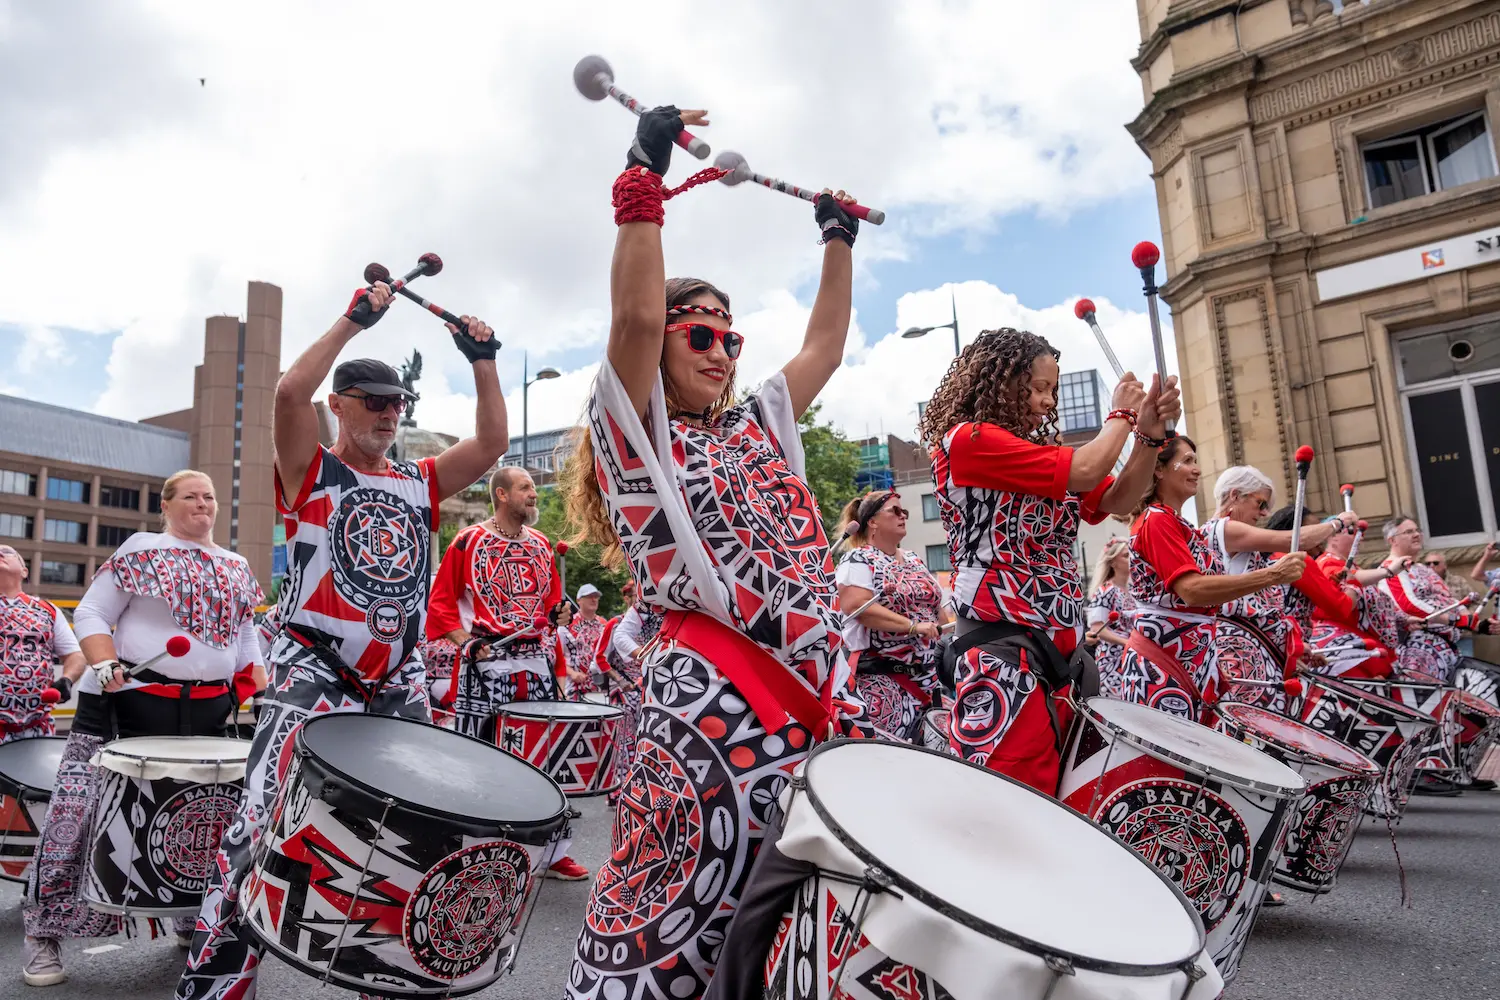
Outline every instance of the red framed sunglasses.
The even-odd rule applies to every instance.
[[[721,341],[726,355],[731,361],[739,356],[744,342],[744,336],[732,330],[722,330],[702,323],[672,323],[665,327],[666,333],[682,330],[687,331],[689,348],[697,353],[707,353],[717,339]]]

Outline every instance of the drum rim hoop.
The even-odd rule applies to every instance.
[[[558,794],[559,806],[557,813],[540,820],[500,820],[478,819],[443,810],[421,807],[401,799],[395,799],[391,809],[413,815],[478,827],[490,827],[498,830],[548,832],[561,828],[568,820],[569,806],[567,796],[546,773],[529,762],[510,754],[487,742],[467,735],[398,716],[383,716],[360,712],[327,712],[307,720],[298,727],[294,739],[293,750],[304,769],[312,762],[315,770],[338,778],[379,799],[390,799],[390,793],[374,787],[367,782],[351,775],[318,756],[307,747],[305,735],[308,727],[324,719],[358,716],[385,719],[433,729],[479,744],[525,766],[545,779]]]
[[[841,738],[821,743],[810,751],[794,792],[803,792],[819,818],[838,841],[860,861],[885,873],[895,885],[935,912],[969,929],[1043,959],[1060,958],[1077,968],[1129,977],[1141,978],[1186,971],[1205,950],[1207,935],[1195,906],[1169,878],[1133,851],[1120,839],[1065,803],[1008,776],[947,753],[911,744],[884,744],[954,762],[1003,780],[1051,804],[1065,809],[1098,833],[1113,840],[1161,882],[1177,900],[1192,923],[1196,942],[1193,952],[1178,961],[1153,964],[1130,964],[1095,958],[1048,946],[973,915],[920,886],[887,865],[858,843],[832,816],[807,779],[811,764],[820,754],[841,746],[871,743],[863,739]]]
[[[1296,786],[1276,785],[1235,774],[1191,759],[1176,751],[1161,747],[1105,718],[1091,707],[1093,700],[1119,701],[1094,695],[1079,706],[1081,714],[1127,744],[1157,759],[1228,784],[1235,788],[1284,799],[1294,799],[1305,793],[1308,784],[1298,775],[1287,768],[1302,783]],[[1147,706],[1139,706],[1150,711],[1158,711]]]
[[[1230,701],[1221,701],[1216,706],[1216,710],[1222,717],[1224,706],[1236,706],[1265,712],[1285,721],[1291,722],[1337,744],[1362,758],[1362,765],[1369,770],[1350,771],[1350,763],[1327,756],[1316,750],[1299,747],[1284,747],[1289,751],[1306,756],[1314,762],[1348,771],[1352,775],[1377,779],[1383,770],[1363,753],[1336,740],[1332,737],[1313,729],[1300,720],[1281,715],[1261,706],[1246,702]],[[1236,724],[1243,727],[1243,721],[1235,720]],[[1278,746],[1282,745],[1278,740]]]
[[[111,747],[135,739],[144,739],[155,740],[176,738],[169,736],[151,736],[147,737],[127,737],[107,742],[97,751],[101,759],[100,767],[110,770],[116,770],[103,762],[108,755],[137,764],[154,763],[173,765],[208,765],[247,764],[253,741],[230,737],[195,736],[189,738],[195,740],[213,740],[244,745],[245,757],[200,758],[182,757],[163,757],[112,750]]]
[[[1311,675],[1310,682],[1312,686],[1321,686],[1330,691],[1341,696],[1368,700],[1380,708],[1388,710],[1394,708],[1409,721],[1434,726],[1439,725],[1439,720],[1428,714],[1396,701],[1358,687],[1347,681],[1323,675]]]
[[[589,721],[612,721],[624,715],[623,710],[617,706],[593,701],[574,701],[563,699],[540,699],[535,700],[504,703],[496,709],[496,718],[509,716],[516,718],[544,720]],[[560,704],[584,706],[600,710],[596,713],[581,713],[574,715],[555,715],[529,714],[524,711],[524,706],[533,705],[558,705]],[[518,707],[519,711],[509,711],[513,706]]]

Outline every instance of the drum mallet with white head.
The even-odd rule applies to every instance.
[[[575,66],[573,73],[574,83],[581,94],[592,101],[601,101],[609,96],[639,117],[649,108],[616,86],[612,69],[603,56],[589,55],[580,60]],[[683,128],[677,136],[674,142],[700,160],[709,157],[710,146]]]
[[[1075,305],[1075,316],[1087,323],[1093,332],[1117,379],[1122,379],[1125,373],[1123,368],[1096,319],[1095,306],[1091,299],[1081,298]]]
[[[1143,282],[1143,292],[1147,300],[1157,372],[1164,386],[1167,376],[1166,361],[1157,301],[1158,291],[1155,276],[1155,268],[1160,258],[1160,252],[1157,246],[1149,241],[1142,241],[1133,248],[1131,255],[1132,264],[1137,267]],[[1175,437],[1174,424],[1169,422],[1166,427],[1166,438]]]
[[[1314,455],[1314,449],[1307,445],[1301,445],[1295,453],[1297,480],[1290,552],[1300,551],[1300,537],[1303,519],[1303,509],[1306,493],[1306,481]]]
[[[821,191],[801,187],[782,180],[754,172],[740,153],[726,150],[715,159],[715,167],[727,171],[720,179],[725,185],[734,186],[746,181],[811,202],[815,201]],[[878,226],[885,221],[885,214],[882,210],[869,208],[855,203],[841,205],[843,210],[860,219]]]
[[[1345,572],[1346,576],[1353,573],[1356,567],[1356,557],[1364,534],[1368,527],[1368,522],[1362,519],[1357,522],[1355,533],[1345,565]]]

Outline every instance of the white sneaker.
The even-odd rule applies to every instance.
[[[60,945],[56,938],[33,938],[28,936],[25,940],[26,964],[23,971],[23,978],[27,985],[35,987],[43,987],[61,984],[68,979],[62,963]]]

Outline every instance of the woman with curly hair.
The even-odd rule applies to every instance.
[[[564,474],[569,515],[586,539],[607,546],[612,562],[625,557],[642,601],[666,611],[658,636],[643,656],[644,693],[632,770],[618,801],[611,854],[596,875],[568,984],[570,997],[701,997],[716,967],[757,851],[776,815],[777,797],[815,741],[855,730],[845,714],[859,711],[842,693],[841,624],[829,548],[815,498],[806,483],[797,421],[841,363],[851,314],[852,250],[859,224],[844,210],[844,198],[825,193],[814,204],[824,243],[821,281],[800,352],[750,396],[735,405],[735,369],[745,338],[733,329],[728,296],[704,280],[665,278],[662,248],[664,181],[674,138],[685,125],[703,124],[704,113],[667,107],[645,113],[613,193],[618,234],[611,271],[612,321],[608,345],[589,403],[586,431]]]
[[[1114,391],[1112,407],[1097,438],[1076,449],[1060,445],[1056,411],[1060,355],[1042,336],[1005,327],[981,333],[953,363],[924,412],[918,431],[932,453],[934,476],[953,569],[952,587],[958,620],[954,643],[957,700],[950,717],[950,743],[962,757],[1012,776],[1050,795],[1056,792],[1062,745],[1071,719],[1070,698],[1086,674],[1092,679],[1081,644],[1084,620],[1082,576],[1074,554],[1079,518],[1097,523],[1110,513],[1129,511],[1150,484],[1153,450],[1181,408],[1176,379],[1154,380],[1149,391],[1128,372]],[[1139,442],[1117,479],[1108,475],[1134,427]]]
[[[836,578],[841,608],[864,609],[857,618],[847,619],[843,634],[857,691],[871,726],[880,733],[902,740],[912,740],[938,686],[936,663],[940,625],[953,617],[943,604],[941,587],[920,556],[899,546],[906,536],[908,514],[895,490],[879,490],[851,500],[841,512],[845,540],[853,544],[839,561]]]
[[[1297,582],[1308,564],[1305,552],[1289,554],[1268,565],[1233,574],[1226,572],[1224,560],[1208,537],[1180,515],[1181,507],[1195,495],[1201,473],[1193,440],[1179,434],[1157,452],[1151,488],[1134,511],[1131,526],[1131,592],[1138,609],[1121,663],[1122,698],[1197,721],[1222,694],[1214,646],[1221,606],[1268,588]]]

